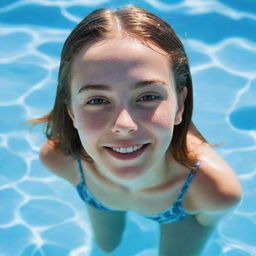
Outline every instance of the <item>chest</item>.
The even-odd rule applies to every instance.
[[[95,199],[102,204],[107,207],[114,210],[127,211],[134,211],[142,215],[147,215],[156,214],[163,211],[171,206],[177,200],[186,181],[187,175],[181,175],[167,182],[164,187],[156,188],[150,191],[136,192],[131,191],[125,188],[118,186],[110,186],[99,181],[86,173],[85,175],[86,186]],[[191,212],[195,210],[193,206],[193,200],[191,200],[191,194],[188,189],[182,201],[182,205],[186,211]]]

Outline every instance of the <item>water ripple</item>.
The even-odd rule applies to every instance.
[[[256,145],[255,117],[256,113],[255,97],[256,93],[256,36],[254,32],[256,25],[256,4],[248,0],[241,1],[207,0],[182,0],[166,1],[150,0],[125,2],[105,0],[26,0],[22,1],[12,0],[4,1],[0,1],[0,76],[1,82],[0,115],[5,118],[0,119],[0,158],[1,162],[0,181],[0,194],[1,202],[4,207],[0,207],[0,231],[1,255],[19,255],[23,256],[32,255],[76,256],[95,255],[103,255],[93,242],[87,213],[75,190],[71,185],[48,172],[39,162],[38,151],[45,138],[42,134],[44,128],[39,126],[32,130],[19,125],[26,120],[44,114],[50,110],[54,100],[61,47],[65,39],[73,27],[89,12],[98,7],[116,8],[124,4],[135,4],[150,10],[166,20],[173,26],[182,39],[189,55],[194,84],[195,108],[193,119],[210,143],[224,143],[222,147],[217,149],[238,175],[244,191],[244,199],[234,212],[221,221],[217,231],[206,248],[205,255],[223,256],[256,255],[255,239],[256,215],[255,195],[256,167],[255,163]],[[128,213],[127,229],[123,238],[124,242],[117,250],[115,255],[154,255],[156,251],[158,235],[157,225],[134,213]],[[134,233],[143,236],[143,240],[130,240]],[[127,242],[133,244],[127,249]]]

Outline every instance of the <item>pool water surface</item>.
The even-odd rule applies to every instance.
[[[0,5],[0,157],[1,162],[0,173],[0,256],[98,256],[109,255],[100,251],[94,243],[87,213],[84,204],[73,187],[67,182],[51,173],[39,163],[38,150],[45,139],[42,125],[31,129],[21,125],[24,121],[44,114],[51,110],[54,101],[61,48],[69,33],[81,19],[94,9],[103,7],[114,8],[128,4],[135,4],[157,14],[171,24],[182,40],[189,56],[194,87],[194,96],[195,102],[193,118],[194,122],[202,133],[211,144],[223,144],[215,150],[229,163],[238,176],[243,188],[243,199],[233,212],[223,218],[207,244],[202,256],[237,256],[256,255],[256,202],[255,198],[256,178],[256,71],[256,2],[251,0],[238,1],[220,0],[176,0],[170,1],[146,0],[142,1],[74,0],[24,0],[1,0]],[[122,244],[110,255],[119,256],[156,256],[159,232],[157,224],[133,212],[128,212],[127,225]]]

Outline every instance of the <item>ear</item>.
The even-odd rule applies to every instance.
[[[178,101],[178,107],[175,118],[175,125],[177,125],[181,123],[182,122],[182,118],[184,110],[184,104],[187,94],[187,87],[185,87],[178,93],[177,97]]]
[[[72,110],[68,108],[67,109],[68,113],[70,117],[72,120],[74,128],[78,129],[77,128],[77,126],[75,118]]]

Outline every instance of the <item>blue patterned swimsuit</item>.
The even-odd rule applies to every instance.
[[[159,223],[169,223],[178,221],[190,215],[190,214],[185,211],[182,206],[182,201],[188,189],[190,184],[198,169],[200,165],[199,161],[195,166],[195,168],[191,169],[188,175],[179,195],[177,199],[170,207],[163,211],[157,214],[153,215],[145,215],[143,216],[147,218],[158,222]],[[77,190],[82,200],[84,201],[93,207],[100,210],[109,211],[117,211],[115,210],[109,209],[109,208],[105,206],[96,199],[87,188],[84,175],[83,170],[80,159],[76,159],[78,164],[78,168],[80,175],[80,182],[76,187]]]

